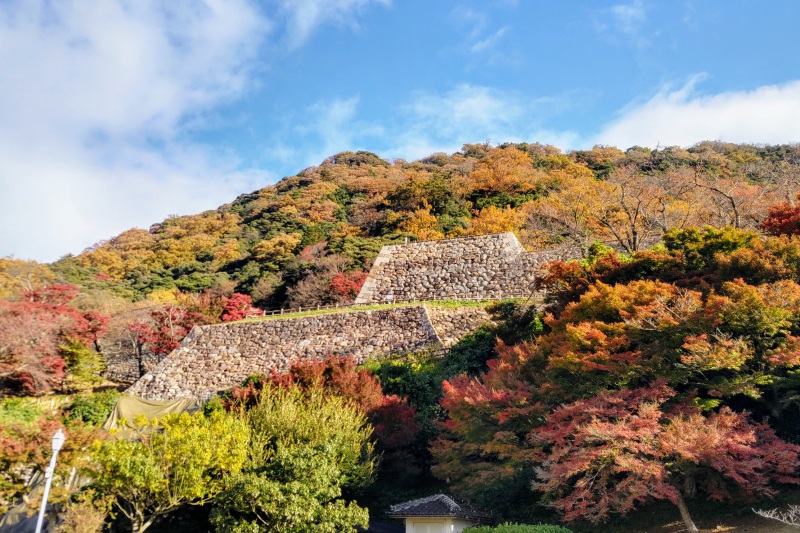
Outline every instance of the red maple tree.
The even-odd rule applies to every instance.
[[[557,409],[546,417],[546,423],[530,433],[529,440],[542,449],[537,488],[552,497],[550,505],[560,511],[567,521],[584,520],[595,522],[607,519],[610,513],[624,514],[641,504],[656,499],[669,500],[678,506],[688,531],[697,533],[684,499],[702,491],[713,499],[729,499],[738,493],[772,496],[775,492],[770,483],[800,483],[797,475],[799,447],[780,440],[769,426],[751,421],[745,413],[736,413],[726,407],[707,416],[691,405],[664,406],[676,393],[662,381],[645,388],[602,393],[590,399],[573,402]]]
[[[768,214],[761,224],[762,230],[771,235],[800,235],[800,207],[788,202],[784,202],[769,207]]]
[[[60,387],[66,375],[66,366],[62,346],[72,343],[78,343],[88,347],[93,344],[105,329],[109,318],[97,312],[83,312],[68,304],[78,295],[78,287],[71,285],[54,285],[38,288],[25,294],[25,299],[18,301],[0,301],[0,322],[4,325],[0,329],[0,379],[6,382],[9,390],[27,394],[40,394]]]

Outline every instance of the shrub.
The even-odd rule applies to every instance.
[[[86,423],[95,426],[100,426],[105,422],[114,406],[120,394],[117,390],[111,389],[97,393],[77,396],[73,402],[66,408],[67,414],[66,418],[70,420],[81,420]]]
[[[36,421],[44,412],[42,408],[35,403],[27,399],[19,398],[5,398],[0,401],[0,426],[8,425],[15,422],[24,425],[29,425]]]

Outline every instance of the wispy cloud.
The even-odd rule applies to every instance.
[[[387,133],[383,124],[367,122],[358,116],[360,97],[355,95],[348,98],[336,98],[318,101],[287,118],[287,125],[283,130],[277,132],[263,153],[266,159],[297,167],[316,165],[328,157],[343,151],[363,149],[375,141],[383,139]],[[286,143],[284,138],[291,138],[291,145]]]
[[[84,2],[76,0],[10,0],[0,5],[0,50],[4,58],[0,82],[0,254],[51,261],[133,226],[145,227],[171,213],[191,213],[213,208],[247,190],[252,190],[276,179],[269,172],[244,168],[238,156],[194,142],[191,135],[209,125],[208,119],[219,107],[248,94],[263,73],[262,53],[266,44],[276,45],[289,35],[293,47],[302,44],[317,27],[330,21],[343,23],[368,0],[276,0],[283,8],[284,19],[277,15],[274,4],[258,4],[252,0],[156,0]],[[346,112],[333,110],[332,121]]]
[[[512,29],[507,25],[497,28],[492,27],[490,18],[486,13],[464,6],[458,6],[450,12],[450,22],[463,33],[463,37],[454,49],[458,54],[466,55],[469,59],[469,65],[474,65],[479,59],[482,64],[491,63],[516,63],[515,54],[509,51],[502,51],[498,49],[507,33]]]
[[[639,34],[641,25],[646,21],[646,15],[641,0],[637,0],[631,4],[621,4],[610,7],[610,10],[614,17],[618,29],[622,32],[630,36],[635,36]]]
[[[630,4],[617,4],[599,12],[595,20],[595,29],[602,34],[615,38],[622,37],[638,48],[643,48],[650,45],[650,41],[643,31],[647,21],[646,9],[641,0],[635,0]]]
[[[355,14],[370,4],[390,5],[390,0],[277,0],[278,9],[282,17],[286,19],[286,32],[288,47],[292,49],[301,46],[318,27],[327,23],[339,24],[357,28],[358,24]]]
[[[479,53],[494,48],[506,33],[510,27],[504,26],[492,34],[471,44],[470,48],[470,52],[475,53]]]
[[[776,144],[800,142],[800,80],[778,85],[762,86],[750,91],[733,91],[714,94],[700,94],[697,88],[704,75],[693,76],[684,86],[674,89],[667,86],[645,102],[626,108],[618,119],[608,124],[596,138],[598,143],[627,147],[636,144],[645,146],[668,145],[688,146],[704,140],[721,140],[731,142]]]
[[[403,121],[394,136],[394,143],[389,150],[389,155],[411,159],[423,157],[435,151],[457,151],[464,143],[486,140],[497,142],[534,140],[566,146],[572,145],[578,137],[571,132],[559,132],[542,127],[542,117],[548,114],[546,110],[553,107],[553,100],[544,98],[531,98],[523,94],[482,86],[462,84],[445,93],[440,94],[423,92],[417,94],[403,109]]]
[[[371,149],[386,157],[415,160],[437,152],[455,152],[465,144],[487,140],[494,143],[532,141],[547,143],[566,149],[577,146],[581,140],[575,132],[547,128],[544,124],[546,118],[572,106],[568,98],[532,98],[524,94],[485,86],[461,84],[441,93],[421,91],[409,96],[405,103],[396,108],[387,110],[383,118],[370,121],[360,118],[361,99],[357,96],[318,102],[291,118],[285,131],[278,134],[267,150],[266,158],[307,165],[319,164],[324,158],[344,150]],[[280,137],[292,137],[292,146],[280,141]]]

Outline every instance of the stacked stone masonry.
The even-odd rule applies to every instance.
[[[351,355],[360,362],[389,353],[405,353],[449,347],[491,319],[483,307],[449,308],[419,305],[381,310],[345,312],[312,316],[196,327],[176,349],[137,381],[127,392],[151,399],[207,398],[220,390],[229,389],[253,373],[285,372],[294,361],[321,359],[329,355]],[[535,296],[534,281],[544,262],[578,257],[574,249],[553,249],[542,252],[526,252],[512,233],[505,233],[383,247],[355,303],[379,303],[421,300],[464,300]]]
[[[127,392],[138,396],[156,400],[194,397],[206,399],[218,391],[229,389],[239,384],[248,376],[256,373],[285,372],[291,364],[301,360],[322,359],[330,355],[351,355],[359,362],[388,353],[409,353],[451,346],[467,333],[489,321],[489,316],[483,308],[473,307],[458,309],[432,309],[419,305],[380,310],[346,312],[303,317],[223,324],[195,327],[177,349],[136,382]],[[443,338],[437,331],[437,327],[443,332]]]
[[[103,375],[108,379],[115,382],[125,384],[131,384],[138,380],[142,371],[147,372],[159,363],[163,359],[164,355],[147,352],[142,353],[141,370],[140,369],[140,362],[133,357],[133,353],[130,349],[114,351],[104,349],[105,347],[101,344],[101,353],[111,352],[106,358],[106,367]]]
[[[535,279],[543,263],[552,260],[578,257],[577,249],[554,249],[541,252],[526,252],[512,232],[399,245],[384,246],[376,259],[369,275],[356,300],[360,304],[400,301],[459,299],[493,299],[507,297],[523,297],[535,295],[534,286]]]

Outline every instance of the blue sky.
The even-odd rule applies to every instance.
[[[387,158],[417,159],[437,151],[454,152],[467,142],[548,142],[566,151],[605,143],[619,147],[689,145],[707,139],[768,144],[800,142],[800,31],[800,3],[793,0],[694,0],[549,0],[446,1],[388,0],[103,0],[0,0],[0,256],[51,261],[135,226],[145,228],[171,214],[188,214],[214,208],[344,150],[369,150]]]

